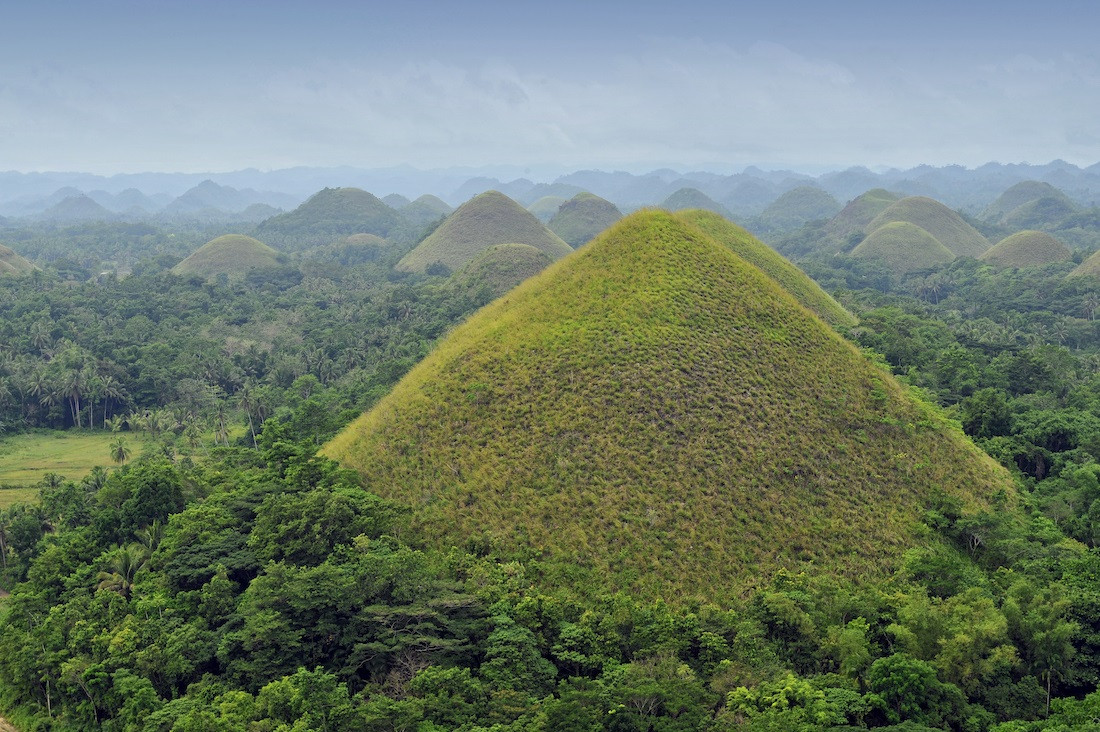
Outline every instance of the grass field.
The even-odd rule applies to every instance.
[[[0,485],[30,486],[41,480],[45,474],[53,472],[73,480],[80,479],[98,465],[111,466],[110,445],[119,435],[109,432],[61,431],[39,431],[0,439]],[[142,452],[145,445],[139,436],[129,433],[125,437],[135,457]],[[8,491],[0,491],[0,508],[4,507]]]

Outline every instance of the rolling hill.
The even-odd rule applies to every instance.
[[[929,233],[955,256],[963,256],[976,258],[990,248],[990,244],[986,238],[969,224],[956,212],[933,199],[922,196],[909,196],[891,204],[870,222],[865,230],[869,236],[878,228],[893,222],[907,222],[913,224]]]
[[[529,278],[541,271],[553,261],[548,255],[532,246],[524,244],[499,244],[486,249],[450,277],[450,284],[456,289],[463,290],[488,302],[502,295]]]
[[[980,218],[993,223],[1000,223],[1005,219],[1015,210],[1027,204],[1046,198],[1052,198],[1058,200],[1071,210],[1076,208],[1071,200],[1061,191],[1049,183],[1031,180],[1017,183],[1006,190],[988,207],[982,213]]]
[[[1047,196],[1027,202],[1013,209],[1005,215],[1001,221],[1001,225],[1012,228],[1034,228],[1057,229],[1068,219],[1078,212],[1078,208],[1064,196]]]
[[[452,207],[434,195],[427,194],[421,196],[401,209],[401,214],[415,227],[424,227],[437,221],[447,216],[453,211]]]
[[[841,209],[841,205],[832,195],[814,186],[800,186],[786,192],[773,202],[760,214],[759,219],[762,229],[776,232],[794,231],[808,222],[833,218]]]
[[[983,254],[979,259],[998,267],[1022,268],[1069,260],[1071,256],[1070,250],[1061,242],[1047,233],[1033,230],[1025,230],[1007,237]]]
[[[948,249],[934,236],[919,226],[906,221],[896,221],[882,225],[870,233],[851,253],[852,257],[874,260],[882,264],[896,275],[900,276],[911,272],[928,269],[955,259],[955,254]]]
[[[361,233],[368,233],[386,237],[404,222],[397,212],[370,193],[357,188],[325,188],[293,210],[263,221],[256,229],[257,234],[266,238],[270,236],[299,245],[322,245],[340,237]]]
[[[279,253],[265,244],[251,237],[235,234],[230,234],[218,237],[208,242],[172,268],[172,272],[181,276],[197,276],[212,279],[224,273],[231,279],[243,278],[249,270],[279,265]]]
[[[622,214],[614,204],[598,196],[588,193],[580,193],[560,205],[559,209],[547,224],[548,228],[573,248],[577,248],[585,244],[605,229],[622,218]]]
[[[102,221],[111,220],[116,217],[113,213],[84,194],[68,197],[57,203],[36,216],[35,218],[40,220],[58,223],[73,223],[91,221]]]
[[[497,191],[488,191],[471,199],[457,209],[421,243],[398,262],[397,270],[422,272],[435,263],[440,263],[454,272],[490,246],[508,243],[529,244],[556,260],[573,250],[518,203]]]
[[[814,564],[815,571],[876,578],[896,565],[904,551],[924,541],[918,522],[932,494],[944,490],[974,511],[999,489],[1015,495],[1011,477],[950,424],[817,318],[768,276],[698,228],[667,212],[648,209],[624,219],[589,244],[477,312],[453,332],[379,403],[321,449],[323,453],[360,472],[369,489],[413,508],[412,532],[436,547],[482,545],[500,556],[537,560],[540,586],[572,588],[581,599],[620,589],[676,604],[731,600],[785,569]]]
[[[671,194],[661,203],[659,207],[672,211],[695,209],[702,209],[714,212],[728,219],[732,217],[729,211],[723,206],[696,188],[684,187]]]
[[[0,244],[0,274],[7,274],[18,275],[28,273],[36,269],[35,265],[6,246]]]
[[[726,246],[768,275],[802,304],[834,327],[850,327],[856,325],[857,319],[838,303],[815,282],[798,268],[743,228],[712,212],[699,209],[680,212],[676,216],[701,229],[717,242]]]
[[[862,239],[869,224],[892,204],[900,200],[900,196],[880,188],[867,191],[851,201],[825,225],[824,232],[828,240],[837,245],[843,250],[849,249],[857,243],[856,239]]]
[[[1091,277],[1100,278],[1100,252],[1096,252],[1087,258],[1067,275],[1067,277]]]
[[[548,223],[551,218],[556,214],[562,204],[563,204],[569,199],[559,196],[550,195],[541,197],[529,206],[528,209],[537,218],[544,223]]]

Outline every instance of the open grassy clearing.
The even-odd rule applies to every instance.
[[[110,445],[119,437],[117,433],[88,431],[40,431],[7,437],[0,439],[0,485],[30,486],[38,482],[48,473],[55,473],[72,480],[80,479],[98,465],[113,466],[110,456]],[[147,444],[140,436],[127,432],[124,436],[133,454],[135,458],[146,449]],[[0,497],[0,508],[4,499]]]

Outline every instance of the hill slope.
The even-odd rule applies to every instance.
[[[887,223],[877,228],[860,243],[851,253],[852,257],[877,260],[898,276],[911,272],[930,268],[953,260],[956,256],[930,233],[915,224],[903,221]]]
[[[1083,276],[1100,278],[1100,252],[1096,252],[1087,258],[1067,275],[1067,277],[1079,277]]]
[[[723,206],[696,188],[684,187],[671,194],[661,203],[659,207],[672,211],[695,209],[702,209],[712,211],[719,214],[728,219],[732,217],[729,211]]]
[[[759,216],[761,226],[768,231],[792,231],[812,221],[828,219],[836,215],[841,209],[839,202],[831,195],[825,191],[813,186],[799,186],[785,193],[769,205]]]
[[[870,190],[852,200],[827,223],[824,230],[827,238],[844,249],[855,237],[862,238],[868,225],[876,217],[892,204],[900,199],[900,196],[880,188]]]
[[[35,265],[6,246],[0,244],[0,274],[26,274],[36,269]]]
[[[104,221],[114,218],[114,214],[87,196],[82,194],[75,196],[71,196],[66,198],[42,212],[36,218],[41,220],[62,223],[70,223],[88,221]]]
[[[172,268],[172,272],[182,276],[195,275],[207,278],[212,278],[223,273],[232,279],[242,277],[251,269],[275,266],[278,264],[278,252],[254,238],[242,235],[231,234],[218,237],[208,242]]]
[[[980,215],[982,219],[996,223],[1001,222],[1008,214],[1024,205],[1043,198],[1054,198],[1060,200],[1071,210],[1075,208],[1071,200],[1061,191],[1049,183],[1031,180],[1017,183],[1006,190]]]
[[[424,272],[432,263],[440,262],[454,272],[490,246],[508,243],[528,244],[556,259],[572,251],[568,245],[550,231],[519,203],[496,191],[488,191],[475,197],[458,208],[421,243],[398,262],[397,270]]]
[[[487,302],[497,298],[544,269],[553,261],[548,255],[532,246],[524,244],[502,244],[488,248],[451,276],[450,282],[453,287],[484,298],[481,302]]]
[[[622,213],[614,204],[598,196],[588,193],[580,193],[562,204],[546,226],[573,248],[577,248],[585,244],[601,232],[622,218]]]
[[[259,235],[290,240],[300,244],[322,245],[340,237],[361,233],[368,233],[386,237],[403,222],[399,214],[372,194],[357,188],[325,188],[291,211],[271,218],[261,223],[256,230]]]
[[[720,244],[727,246],[740,256],[767,274],[803,305],[817,314],[824,320],[835,327],[850,327],[856,324],[856,318],[838,303],[815,282],[781,255],[753,236],[750,232],[712,212],[701,210],[690,210],[676,214],[679,218],[698,227]]]
[[[910,196],[895,202],[879,214],[866,228],[866,232],[870,234],[883,225],[894,222],[906,222],[916,225],[930,234],[956,256],[978,257],[991,247],[983,235],[966,222],[959,214],[935,200],[922,196]]]
[[[983,254],[980,259],[998,267],[1007,267],[1020,268],[1034,266],[1071,259],[1071,252],[1063,243],[1046,233],[1033,230],[1025,230],[1007,237]]]
[[[548,223],[551,218],[557,213],[561,205],[565,203],[567,199],[560,196],[548,195],[540,198],[533,202],[527,209],[543,223]]]
[[[585,596],[617,588],[678,603],[730,599],[784,568],[814,561],[818,570],[873,577],[895,564],[903,551],[916,543],[917,521],[931,492],[943,489],[973,509],[996,490],[1014,491],[1007,473],[784,291],[769,277],[697,228],[666,212],[649,210],[627,217],[588,245],[477,312],[406,376],[385,399],[322,448],[322,452],[361,472],[369,489],[414,507],[414,532],[440,547],[472,542],[538,558],[545,584],[572,587]]]

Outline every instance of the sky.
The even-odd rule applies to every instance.
[[[1100,3],[1073,0],[974,2],[842,2],[558,1],[283,2],[86,0],[75,2],[5,3],[0,18],[0,171],[201,172],[316,166],[449,168],[506,165],[549,171],[585,168],[738,171],[749,165],[814,172],[863,165],[874,168],[1064,160],[1083,166],[1100,162]]]

